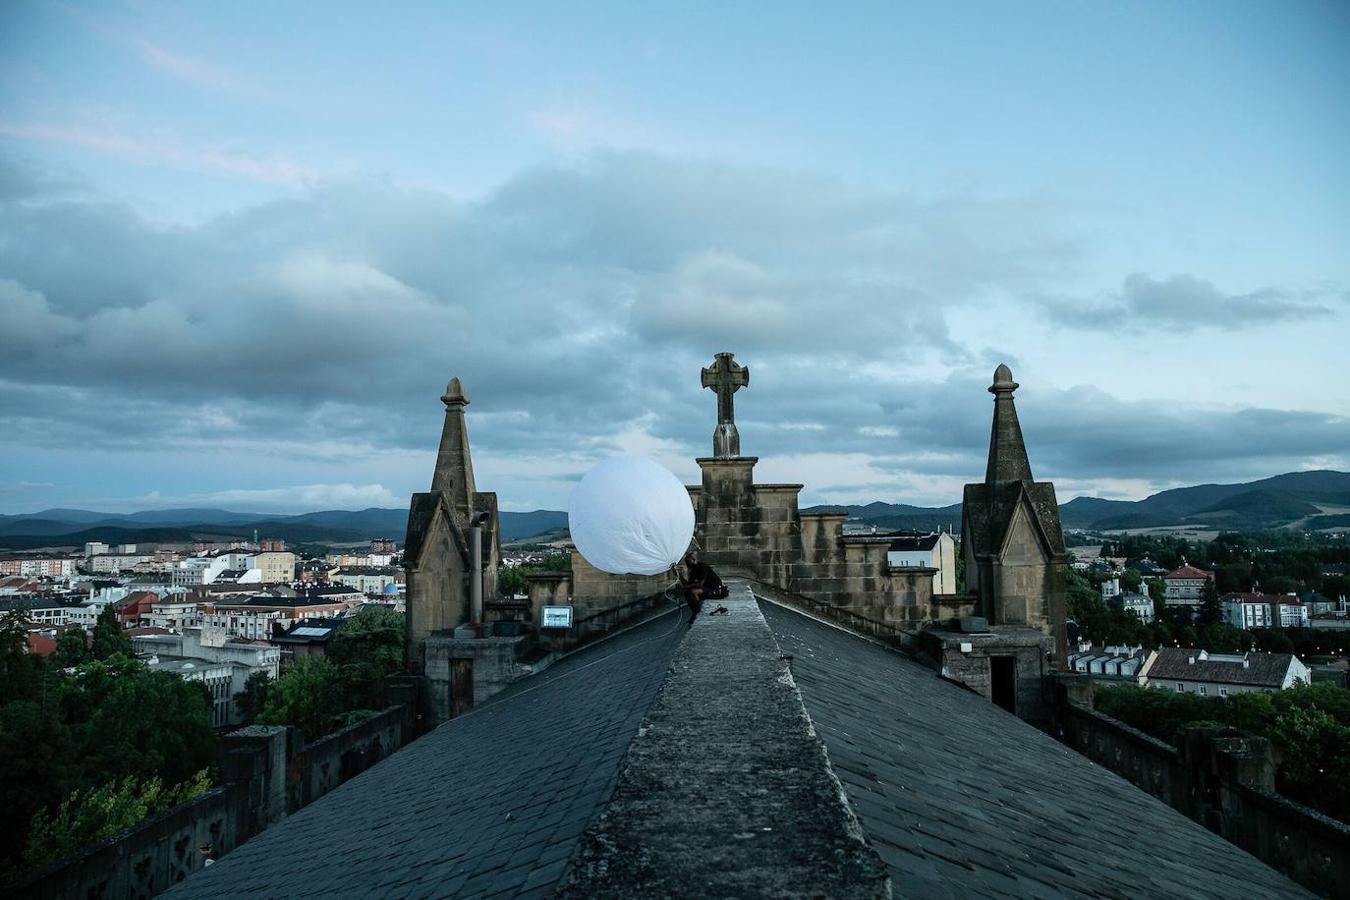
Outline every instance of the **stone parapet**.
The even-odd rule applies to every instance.
[[[1274,792],[1274,764],[1267,740],[1224,728],[1201,727],[1188,730],[1180,747],[1175,747],[1090,708],[1090,695],[1069,678],[1058,675],[1056,718],[1061,741],[1236,845],[1320,896],[1342,896],[1350,879],[1350,827]]]
[[[220,766],[222,783],[201,795],[142,822],[124,832],[14,883],[0,887],[0,894],[45,900],[63,900],[75,897],[152,897],[165,891],[275,823],[313,801],[402,746],[412,735],[412,709],[396,706],[305,746],[296,729],[282,726],[248,726],[222,738]]]
[[[869,898],[890,896],[887,868],[865,839],[822,744],[812,727],[789,668],[753,598],[741,583],[724,602],[727,615],[700,618],[680,644],[663,687],[629,748],[610,802],[601,818],[588,829],[570,873],[555,896],[567,898],[658,896],[744,896]]]

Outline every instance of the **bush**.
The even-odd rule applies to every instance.
[[[44,866],[68,857],[89,845],[112,837],[134,826],[146,818],[175,806],[210,789],[212,782],[209,770],[203,769],[186,781],[166,789],[157,776],[143,781],[131,776],[107,783],[89,791],[74,791],[54,812],[44,809],[35,815],[30,826],[24,861],[32,868]]]
[[[1328,684],[1302,685],[1273,694],[1243,693],[1227,698],[1206,698],[1161,689],[1124,685],[1102,687],[1096,692],[1095,709],[1166,742],[1178,745],[1186,728],[1215,723],[1269,738],[1277,752],[1277,788],[1286,796],[1350,823],[1350,691]]]

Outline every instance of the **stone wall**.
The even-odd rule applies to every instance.
[[[412,725],[407,707],[395,706],[309,744],[304,745],[290,755],[287,768],[287,813],[293,813],[313,802],[381,760],[410,740]]]
[[[1036,629],[993,625],[984,631],[966,632],[937,628],[927,629],[920,634],[917,645],[946,678],[959,682],[992,702],[996,702],[993,680],[994,658],[1012,657],[1015,676],[1012,711],[1020,718],[1038,725],[1047,723],[1051,717],[1052,701],[1046,682],[1046,658],[1053,645],[1051,637]]]
[[[755,484],[753,480],[754,457],[701,458],[697,460],[702,472],[702,486],[691,490],[696,516],[695,538],[706,561],[716,569],[753,576],[784,588],[790,587],[793,566],[802,558],[802,540],[798,508],[798,496],[802,486],[795,484]]]
[[[1350,879],[1350,827],[1283,797],[1274,791],[1274,761],[1267,740],[1221,728],[1192,728],[1181,747],[1173,747],[1091,708],[1092,685],[1087,676],[1060,675],[1057,687],[1057,727],[1065,743],[1322,896],[1343,896]]]
[[[844,513],[812,513],[800,515],[802,556],[790,569],[791,577],[786,589],[856,612],[864,617],[906,629],[913,629],[933,619],[933,569],[912,567],[893,569],[887,563],[888,541],[867,537],[850,537],[843,534]]]
[[[424,641],[425,668],[423,673],[425,681],[424,711],[433,723],[445,722],[455,714],[455,661],[463,661],[472,669],[472,694],[460,700],[465,707],[480,704],[529,672],[519,660],[529,645],[529,636],[457,638],[452,635],[432,635]]]
[[[591,566],[579,552],[572,550],[571,555],[571,604],[574,608],[574,620],[580,620],[636,599],[664,591],[675,582],[674,576],[664,573],[652,576],[628,575],[610,575]],[[546,590],[542,584],[540,589],[541,594]]]
[[[421,516],[426,520],[420,525],[421,542],[406,564],[406,603],[407,663],[412,671],[421,672],[424,665],[423,642],[429,635],[453,629],[468,619],[467,565],[452,520],[443,510],[443,502],[434,495],[417,495],[410,519]],[[432,499],[419,505],[418,497],[427,496]]]
[[[223,856],[275,822],[305,806],[394,751],[413,736],[412,708],[402,704],[303,747],[294,728],[252,725],[222,738],[220,767],[222,784],[187,802],[148,819],[125,832],[32,875],[23,881],[0,888],[0,894],[44,900],[71,898],[150,898],[183,880],[213,859]]]

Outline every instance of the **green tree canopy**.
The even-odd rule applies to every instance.
[[[233,698],[244,724],[249,725],[253,724],[266,706],[266,698],[274,681],[265,670],[257,670],[249,674],[242,691],[235,694]]]
[[[300,728],[307,740],[312,741],[331,730],[335,717],[343,711],[338,667],[326,657],[305,656],[295,661],[269,689],[264,710],[257,720],[262,725],[293,725]]]
[[[130,775],[146,778],[158,776],[173,784],[212,764],[217,740],[211,725],[211,698],[203,683],[185,680],[168,673],[151,671],[145,663],[116,654],[107,660],[83,663],[64,684],[62,708],[93,784],[102,783]]]
[[[90,790],[73,792],[55,810],[45,809],[35,815],[30,826],[26,844],[25,863],[34,868],[58,861],[93,843],[112,837],[152,815],[166,810],[210,789],[212,782],[209,770],[203,769],[182,783],[166,788],[157,776],[142,780],[132,776],[110,782]]]
[[[329,643],[327,655],[338,668],[341,685],[341,711],[360,709],[377,709],[382,706],[384,677],[404,668],[405,624],[404,615],[386,607],[365,607],[341,625]]]
[[[91,659],[89,648],[89,635],[82,626],[73,626],[62,633],[58,639],[54,659],[55,664],[63,669],[77,666]]]
[[[132,645],[130,637],[122,627],[115,608],[110,604],[100,612],[94,630],[91,645],[91,657],[97,660],[105,660],[115,655],[132,656]]]

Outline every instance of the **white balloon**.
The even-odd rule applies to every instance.
[[[687,489],[668,469],[643,457],[615,456],[594,466],[573,490],[569,511],[569,529],[576,548],[593,567],[612,574],[654,575],[665,571],[681,559],[691,543],[694,526],[694,511]]]

